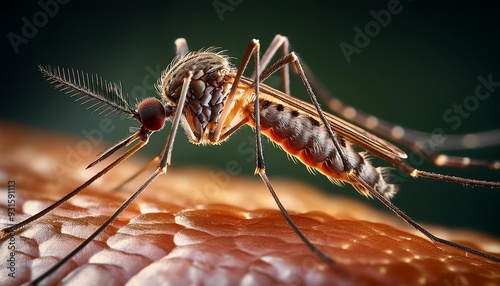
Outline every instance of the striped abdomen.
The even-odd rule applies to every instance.
[[[397,191],[395,186],[386,182],[383,176],[383,168],[375,168],[363,154],[355,150],[349,142],[340,137],[336,139],[339,143],[337,148],[329,136],[324,124],[318,120],[308,115],[281,104],[261,99],[260,104],[261,132],[279,145],[288,153],[297,158],[307,166],[317,170],[326,176],[333,182],[338,183],[339,180],[347,182],[354,186],[361,194],[370,197],[369,193],[363,186],[347,177],[346,173],[352,171],[359,178],[375,190],[381,193],[387,198],[391,198]],[[255,127],[253,106],[251,103],[247,108],[248,114],[252,120],[248,123]],[[344,155],[350,165],[347,169],[341,158],[340,154]]]

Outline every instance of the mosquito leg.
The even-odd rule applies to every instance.
[[[167,139],[164,145],[158,155],[153,158],[147,165],[143,167],[131,176],[121,183],[109,191],[112,191],[110,192],[117,191],[120,189],[125,185],[146,171],[150,168],[159,163],[162,157],[162,153],[163,155],[167,149],[167,145],[168,146],[174,142],[170,143]],[[170,108],[166,108],[167,112],[167,117],[170,117],[172,113],[176,110],[174,107],[170,106]],[[176,127],[175,132],[177,132],[177,128]],[[189,87],[189,82],[187,84]]]
[[[375,197],[387,207],[395,213],[406,222],[431,240],[437,242],[457,248],[497,262],[500,262],[500,258],[468,247],[457,243],[453,242],[437,237],[413,220],[411,218],[398,208],[388,199],[382,194],[375,190],[365,182],[359,178],[356,174],[349,175],[351,180],[356,182],[364,186],[368,190],[371,195]]]
[[[377,118],[357,110],[350,106],[346,106],[337,98],[333,96],[323,84],[319,81],[308,67],[302,62],[303,68],[308,79],[315,88],[320,96],[329,104],[330,108],[344,117],[353,121],[387,138],[390,138],[399,142],[413,151],[420,153],[435,164],[441,166],[468,167],[468,166],[487,167],[491,169],[500,169],[500,161],[496,160],[480,160],[467,158],[447,156],[436,152],[442,150],[473,148],[479,148],[496,145],[500,145],[500,130],[495,130],[480,133],[463,135],[448,135],[436,138],[435,135],[405,128]],[[271,59],[276,53],[281,45],[283,57],[288,54],[289,44],[287,37],[276,35],[274,39],[262,57],[260,66],[262,71],[268,65]],[[284,65],[281,70],[282,76],[282,90],[289,95],[289,70],[288,65]],[[274,72],[273,67],[268,69]],[[431,143],[431,148],[427,143]],[[431,140],[436,142],[429,142]]]
[[[121,183],[109,191],[112,191],[110,192],[117,191],[120,189],[125,185],[146,171],[150,168],[159,163],[162,157],[161,156],[165,151],[169,142],[168,140],[167,140],[158,155],[153,158],[147,165],[143,167],[131,176]],[[170,108],[166,108],[167,112],[166,113],[167,117],[170,117],[171,115],[176,109],[170,106]]]
[[[119,191],[122,187],[142,174],[150,168],[154,166],[160,162],[160,155],[158,155],[152,159],[150,162],[139,170],[124,181],[119,184],[109,191],[112,192]]]
[[[499,258],[481,252],[462,245],[439,238],[433,235],[406,215],[392,204],[383,194],[376,191],[360,178],[356,174],[356,170],[350,165],[344,164],[348,161],[345,154],[341,153],[338,155],[342,158],[344,165],[344,171],[352,182],[360,184],[372,195],[376,197],[390,209],[398,215],[404,220],[433,241],[439,242],[450,246],[470,252],[495,261],[499,261]],[[278,61],[270,67],[260,76],[260,80],[264,80],[283,66],[293,62],[309,94],[319,116],[329,131],[330,137],[334,138],[336,135],[331,128],[323,113],[309,84],[305,73],[298,58],[292,52]],[[424,177],[454,182],[464,184],[500,188],[500,182],[492,182],[468,179],[432,173],[424,171],[420,171],[406,164],[398,158],[394,158],[381,154],[382,158],[395,165],[411,175],[415,177]],[[268,180],[263,170],[259,173],[267,185]],[[255,118],[259,118],[258,107],[255,107]],[[332,140],[334,144],[338,140]],[[273,192],[270,186],[267,187]],[[256,127],[257,130],[261,129]]]
[[[335,267],[335,263],[329,256],[325,254],[314,245],[300,230],[293,221],[289,214],[282,204],[272,186],[266,174],[264,168],[257,172],[266,185],[274,199],[278,207],[288,223],[294,231],[309,249],[322,261],[326,263],[331,267]]]
[[[420,177],[439,180],[450,182],[457,183],[468,186],[477,186],[493,188],[500,188],[500,182],[479,180],[472,179],[440,174],[416,169],[404,163],[404,162],[391,159],[386,159],[386,160],[409,174],[415,178]]]
[[[448,156],[437,153],[440,150],[478,148],[495,145],[500,145],[500,130],[494,130],[487,132],[473,134],[457,135],[431,134],[409,129],[378,118],[358,110],[350,106],[346,105],[331,93],[325,86],[303,62],[302,64],[306,75],[319,96],[328,103],[329,108],[343,117],[356,123],[384,137],[389,138],[400,143],[411,150],[422,155],[435,164],[441,166],[466,167],[471,166],[484,167],[500,170],[500,161],[496,160],[480,160]],[[475,142],[471,144],[466,142]]]
[[[277,34],[267,49],[265,53],[261,57],[259,70],[264,71],[279,48],[281,48],[281,54],[283,57],[289,54],[289,42],[287,37]],[[281,70],[281,89],[285,94],[290,94],[289,66],[285,65]]]
[[[243,72],[244,72],[252,54],[255,45],[259,45],[257,40],[252,40],[247,49],[239,66],[235,77],[232,85],[233,87],[227,96],[226,102],[232,102],[234,98],[235,93],[238,85],[242,78]],[[219,141],[222,133],[222,128],[224,124],[218,124],[218,125],[214,133],[214,141]],[[219,122],[224,122],[231,112],[230,108],[224,108],[219,118]]]
[[[230,129],[226,131],[226,132],[221,135],[220,140],[224,141],[228,137],[233,134],[240,128],[249,122],[248,118],[244,118],[243,120],[236,124]]]
[[[283,57],[262,73],[259,78],[259,82],[264,81],[275,72],[285,66],[291,63],[294,63],[296,68],[298,71],[304,85],[313,103],[318,115],[327,128],[328,133],[332,139],[332,143],[336,146],[337,149],[342,149],[338,145],[339,140],[335,140],[339,136],[333,132],[323,112],[320,107],[316,97],[308,81],[297,56],[293,52]],[[352,167],[349,161],[345,156],[341,154],[341,159],[346,172],[352,169]],[[258,111],[259,107],[257,105],[254,110]]]
[[[163,148],[163,155],[161,158],[159,165],[159,170],[160,168],[164,174],[168,165],[170,165],[170,161],[173,148],[174,141],[176,136],[182,115],[186,99],[188,89],[192,79],[193,75],[193,71],[188,71],[184,79],[182,88],[181,93],[179,99],[177,103],[178,108],[176,110],[174,118],[172,121],[172,126],[166,143]]]
[[[254,78],[255,98],[254,102],[255,118],[255,131],[257,151],[256,154],[257,158],[256,159],[257,164],[256,169],[256,173],[262,176],[263,173],[265,177],[265,162],[263,153],[262,142],[262,137],[260,123],[259,89],[260,77],[260,63],[259,65],[260,57],[260,44],[254,40],[254,47],[253,51],[254,55],[254,66],[255,64],[254,73]]]
[[[48,270],[31,282],[29,284],[35,285],[39,283],[44,279],[53,273],[72,258],[78,253],[87,245],[91,242],[102,232],[128,207],[155,179],[162,174],[161,170],[157,169],[140,188],[121,205],[107,220],[86,239],[77,247],[62,259],[59,261]]]
[[[473,253],[478,255],[499,262],[500,258],[475,250],[465,246],[436,237],[414,221],[391,203],[384,195],[376,191],[366,183],[356,176],[351,167],[347,166],[345,171],[351,180],[361,184],[374,196],[404,220],[419,231],[432,240],[469,252]],[[465,184],[472,185],[500,188],[500,182],[492,182],[468,179],[432,173],[424,171],[420,171],[410,166],[399,160],[395,160],[391,158],[384,158],[387,160],[416,178],[417,176],[448,181]],[[330,134],[331,138],[333,132],[317,103],[317,101],[311,88],[308,83],[307,78],[299,60],[297,58],[294,63],[305,86],[322,120]],[[346,156],[340,153],[341,157],[345,157]]]
[[[288,224],[290,225],[293,230],[310,250],[322,261],[326,263],[331,267],[335,267],[334,262],[330,257],[318,249],[300,230],[294,222],[280,201],[271,184],[265,172],[265,163],[262,144],[262,137],[260,123],[259,89],[260,77],[260,67],[259,60],[260,56],[259,54],[260,46],[257,40],[252,40],[252,41],[249,47],[252,47],[252,52],[254,55],[254,82],[255,94],[254,111],[255,125],[256,147],[256,172],[261,178],[270,192]]]
[[[167,147],[168,141],[166,141],[163,147],[158,155],[153,158],[150,162],[139,170],[124,181],[109,191],[113,192],[117,191],[134,179],[138,177],[138,176],[146,171],[150,168],[159,163],[161,158],[162,153],[163,154]]]
[[[165,149],[159,165],[152,175],[142,184],[140,188],[119,207],[107,220],[76,248],[61,260],[42,275],[33,281],[32,284],[36,284],[40,282],[55,271],[80,251],[111,224],[151,183],[159,176],[166,173],[170,158],[176,132],[177,132],[182,114],[182,108],[175,109],[176,110],[172,125],[167,141],[164,148]],[[183,106],[186,99],[186,96],[193,73],[189,71],[184,79],[182,91],[178,102],[179,106]],[[148,136],[146,140],[142,140],[134,147],[136,150],[126,157],[131,155],[141,147],[147,143]],[[119,158],[120,159],[125,156],[125,154]],[[112,163],[111,165],[115,166],[116,164]],[[145,130],[143,127],[141,130]]]
[[[146,171],[150,168],[159,163],[162,157],[161,156],[165,151],[169,142],[168,140],[167,140],[158,155],[153,158],[147,165],[143,167],[124,181],[109,191],[112,192],[117,191],[123,187],[125,185]],[[168,117],[170,117],[175,108],[171,106],[165,109],[167,110],[166,115]]]
[[[414,177],[422,177],[458,183],[468,185],[496,188],[500,188],[500,182],[496,182],[477,180],[445,175],[424,171],[418,170],[406,164],[401,160],[382,155],[381,157],[391,163],[400,168]],[[283,66],[293,62],[296,68],[317,111],[321,119],[325,125],[331,137],[333,138],[338,135],[331,130],[330,125],[326,119],[308,82],[308,80],[299,59],[292,53],[282,58],[261,74],[260,81],[263,81]],[[344,171],[349,172],[353,169],[346,157],[341,154],[341,157],[345,167]],[[335,145],[338,140],[332,140]]]
[[[124,142],[131,142],[140,137],[140,142],[130,149],[117,159],[84,183],[80,186],[71,192],[66,195],[62,198],[43,210],[38,213],[19,223],[13,226],[4,229],[0,231],[0,238],[4,237],[8,234],[36,220],[54,209],[74,196],[80,192],[96,180],[120,163],[132,155],[141,148],[146,145],[151,132],[144,129],[141,129],[139,132],[124,140]]]
[[[400,168],[409,174],[414,177],[422,177],[452,182],[467,185],[488,187],[495,188],[500,188],[500,182],[495,182],[470,179],[440,174],[418,170],[406,164],[398,158],[386,156],[381,153],[377,153],[376,150],[369,150],[373,153],[392,164]],[[290,53],[290,54],[282,58],[262,73],[259,81],[264,81],[271,75],[279,69],[287,64],[294,63],[294,64],[315,107],[318,115],[327,128],[331,138],[334,138],[338,135],[332,131],[331,127],[319,105],[316,97],[309,83],[305,73],[299,60],[294,53]],[[345,155],[341,154],[340,155],[345,168],[344,172],[351,172],[352,167]],[[337,140],[332,140],[335,145],[338,144]],[[339,149],[339,146],[335,146]]]
[[[99,155],[98,154],[98,158],[87,166],[86,169],[88,169],[94,166],[98,163],[104,160],[113,154],[122,147],[127,146],[137,138],[137,133],[135,133],[128,138],[117,143],[109,148]]]
[[[500,182],[496,182],[471,179],[439,174],[425,171],[418,170],[406,164],[398,158],[397,159],[387,156],[382,156],[382,158],[400,168],[409,174],[414,177],[422,177],[440,180],[474,186],[478,186],[496,188],[500,188]],[[317,99],[313,92],[299,59],[297,57],[293,62],[301,78],[312,101],[315,106],[319,116],[327,128],[328,133],[329,133],[332,139],[337,135],[333,131],[318,103]],[[344,164],[344,171],[348,173],[352,172],[353,168],[344,154],[339,154]],[[332,140],[339,150],[337,144],[337,140]]]
[[[275,72],[293,62],[297,70],[315,108],[319,117],[326,126],[328,126],[327,130],[331,138],[333,143],[337,149],[342,149],[338,145],[338,141],[333,139],[339,136],[332,131],[330,125],[327,120],[325,116],[309,83],[305,73],[301,65],[297,56],[293,52],[283,57],[263,72],[260,76],[259,81],[264,81]],[[341,159],[345,168],[345,171],[351,170],[352,167],[349,161],[345,156],[341,156]],[[254,109],[258,110],[257,105]],[[284,42],[287,41],[285,37]],[[274,38],[278,38],[279,35]]]

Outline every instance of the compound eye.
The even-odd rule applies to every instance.
[[[165,113],[165,109],[159,100],[152,98],[146,99],[141,102],[138,107],[139,119],[143,126],[150,131],[154,131],[162,129],[165,124],[165,120],[166,116]]]

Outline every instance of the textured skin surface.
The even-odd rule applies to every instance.
[[[317,260],[292,231],[275,207],[271,197],[260,181],[232,177],[217,189],[207,193],[201,186],[217,185],[217,172],[197,169],[176,170],[175,166],[156,182],[101,235],[46,282],[51,285],[61,281],[66,285],[177,285],[186,284],[209,285],[260,285],[283,284],[325,285],[332,283],[350,285],[500,285],[500,265],[446,246],[437,246],[402,225],[395,216],[382,214],[357,202],[325,195],[301,183],[272,180],[284,205],[291,211],[294,221],[312,242],[337,261],[338,269],[332,269]],[[8,277],[7,265],[9,237],[0,240],[0,285],[15,285],[28,282],[73,249],[115,210],[140,181],[134,181],[117,194],[105,191],[134,172],[142,163],[132,161],[125,163],[66,204],[15,234],[16,260],[15,278]],[[79,164],[55,173],[53,166],[66,162],[64,146],[75,146],[79,141],[33,131],[22,132],[12,126],[0,124],[0,133],[11,135],[0,137],[0,179],[4,185],[10,179],[16,180],[16,219],[20,220],[35,213],[83,182],[96,171],[84,169],[83,165],[90,162],[92,158],[83,158]],[[479,234],[454,232],[432,228],[437,235],[463,242],[476,248],[499,249],[499,241]],[[6,197],[1,197],[2,223],[5,219]]]

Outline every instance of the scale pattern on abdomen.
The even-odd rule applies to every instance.
[[[367,197],[372,197],[364,186],[348,177],[347,173],[352,171],[359,178],[376,191],[382,194],[387,198],[391,198],[397,191],[396,186],[387,183],[383,175],[384,171],[382,167],[375,168],[366,157],[364,152],[357,152],[349,142],[338,136],[339,148],[332,141],[324,124],[313,117],[284,105],[266,100],[260,99],[260,114],[261,132],[283,148],[287,153],[297,158],[309,168],[313,168],[326,176],[333,182],[344,181],[354,186],[356,190]],[[248,124],[255,127],[253,103],[248,105],[247,110],[251,120]],[[340,155],[343,153],[350,165],[346,168]]]

